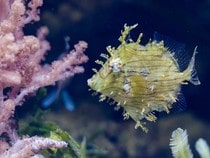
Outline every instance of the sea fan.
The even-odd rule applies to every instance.
[[[197,140],[195,146],[195,147],[201,158],[210,158],[210,150],[208,145],[206,141],[202,138],[201,138]]]
[[[171,144],[169,144],[171,148],[172,152],[174,158],[192,158],[193,156],[193,155],[190,149],[188,142],[188,136],[187,131],[180,128],[178,128],[174,131],[173,132],[171,136],[170,143]]]

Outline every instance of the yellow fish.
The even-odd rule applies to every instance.
[[[151,40],[145,45],[140,44],[142,35],[144,34],[141,33],[136,41],[129,39],[127,41],[127,37],[131,30],[135,28],[138,25],[128,26],[125,24],[124,28],[119,39],[121,43],[116,49],[110,46],[106,47],[110,55],[102,54],[102,56],[107,59],[105,63],[98,60],[95,62],[102,65],[101,69],[98,71],[94,69],[96,73],[88,80],[88,84],[92,89],[101,94],[100,97],[100,102],[108,98],[113,100],[113,103],[116,103],[116,108],[123,107],[124,111],[123,115],[125,119],[132,118],[136,123],[135,128],[141,127],[146,133],[148,129],[144,126],[145,122],[142,120],[155,121],[157,118],[154,112],[159,112],[166,111],[168,114],[175,103],[181,104],[182,101],[179,101],[182,97],[180,90],[181,85],[190,82],[195,85],[199,85],[200,83],[194,67],[195,60],[196,48],[188,65],[182,72],[177,58],[176,60],[176,53],[175,49],[166,46],[164,40]]]

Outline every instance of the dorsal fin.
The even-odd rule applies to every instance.
[[[158,42],[164,41],[162,42],[164,42],[164,46],[170,51],[172,56],[175,58],[178,65],[178,67],[181,72],[185,70],[188,66],[190,59],[189,55],[188,54],[185,49],[185,44],[178,42],[167,36],[161,34],[157,32],[154,32],[153,39],[154,40]]]

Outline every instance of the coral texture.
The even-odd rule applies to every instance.
[[[88,58],[83,53],[87,47],[87,43],[83,41],[79,41],[79,43],[74,46],[75,49],[71,51],[61,59],[53,62],[51,65],[41,65],[41,61],[43,60],[46,53],[50,48],[49,42],[45,40],[45,36],[49,33],[47,27],[41,27],[37,32],[37,36],[29,35],[24,35],[23,28],[26,24],[39,20],[39,7],[43,5],[43,0],[33,0],[29,1],[23,0],[0,0],[0,79],[0,152],[0,157],[29,157],[39,153],[40,150],[53,147],[58,148],[62,148],[68,145],[62,141],[57,141],[47,138],[43,138],[35,136],[31,138],[20,138],[17,133],[16,122],[13,118],[16,107],[22,105],[26,96],[33,94],[41,87],[55,84],[56,81],[64,79],[74,75],[76,73],[81,73],[84,71],[83,67],[79,66],[81,64],[87,62]]]

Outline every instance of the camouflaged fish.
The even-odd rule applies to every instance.
[[[143,120],[154,121],[158,118],[154,113],[164,111],[169,113],[170,109],[174,107],[176,103],[183,104],[184,100],[181,91],[181,85],[190,82],[195,85],[200,85],[194,66],[195,61],[196,47],[191,59],[183,71],[182,63],[187,63],[182,59],[177,58],[184,55],[182,53],[174,44],[165,44],[170,42],[158,39],[151,40],[145,45],[140,44],[142,35],[144,34],[141,33],[135,42],[127,37],[131,30],[135,28],[138,25],[128,26],[125,25],[119,40],[121,43],[116,49],[109,46],[107,48],[109,55],[102,54],[103,57],[107,59],[105,63],[98,60],[95,62],[103,65],[99,71],[93,70],[97,73],[88,80],[88,85],[94,90],[100,94],[100,102],[110,97],[116,104],[117,110],[120,106],[124,108],[124,118],[127,119],[130,117],[136,122],[135,128],[140,127],[145,131],[148,131],[144,124]]]

